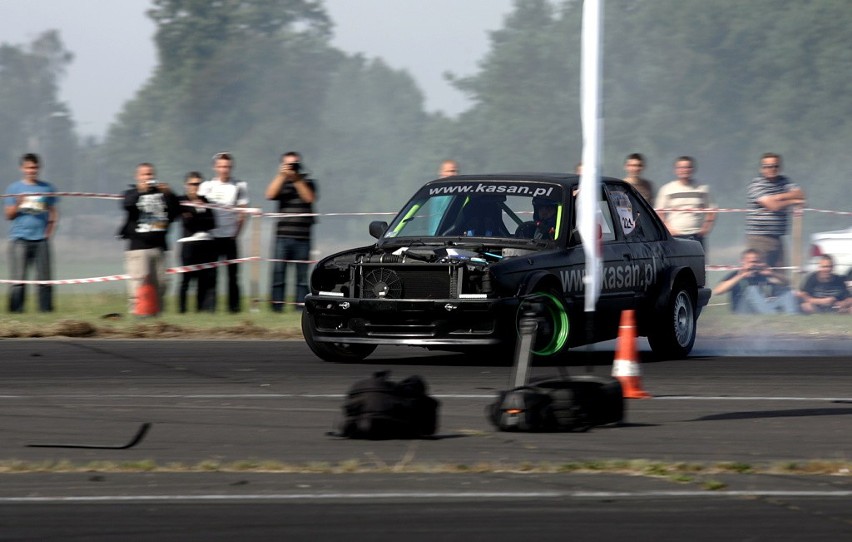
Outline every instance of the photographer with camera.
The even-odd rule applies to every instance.
[[[157,181],[153,164],[145,162],[136,165],[135,184],[123,193],[123,208],[126,213],[125,223],[120,233],[122,238],[127,239],[128,243],[125,255],[125,269],[130,278],[128,286],[129,313],[136,313],[137,297],[139,289],[147,279],[153,282],[158,295],[158,310],[162,311],[164,294],[166,290],[166,255],[167,247],[166,238],[169,226],[180,214],[180,203],[168,185]]]
[[[282,312],[286,301],[288,268],[292,266],[295,270],[295,301],[302,304],[308,292],[308,261],[310,257],[311,241],[311,228],[315,221],[313,214],[313,202],[318,198],[315,181],[307,177],[303,171],[300,153],[291,151],[282,155],[276,176],[270,182],[265,192],[266,199],[278,202],[278,212],[303,216],[281,217],[277,223],[273,251],[273,260],[271,282],[271,309],[275,312]]]
[[[779,313],[794,314],[799,314],[798,303],[794,294],[783,276],[775,272],[764,263],[760,253],[752,248],[744,250],[741,257],[741,268],[727,275],[713,290],[713,295],[719,295],[730,292],[732,311],[739,314],[775,314]]]

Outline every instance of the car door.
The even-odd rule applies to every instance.
[[[595,311],[607,318],[616,317],[624,308],[631,308],[635,297],[633,260],[634,256],[625,238],[620,222],[618,207],[611,205],[609,192],[602,187],[597,202],[599,211],[601,254],[602,263],[601,292]],[[573,298],[573,303],[577,306],[583,306],[585,290],[582,283],[582,277],[585,272],[585,260],[582,248],[582,242],[575,227],[572,227],[572,233],[569,242],[571,270],[566,281],[563,276],[563,285],[567,294]],[[575,223],[576,213],[572,213],[572,223]]]
[[[619,290],[626,296],[633,296],[632,300],[625,299],[629,308],[635,308],[638,302],[655,283],[664,258],[662,243],[666,238],[660,222],[656,217],[655,212],[643,198],[625,185],[606,185],[606,190],[614,218],[614,224],[621,242],[618,247],[622,257],[615,274],[610,278],[621,284]]]

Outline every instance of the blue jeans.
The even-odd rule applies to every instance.
[[[11,280],[26,280],[27,269],[31,266],[35,266],[36,280],[51,280],[51,268],[50,247],[47,239],[35,241],[31,241],[20,239],[11,239],[9,245],[9,272]],[[25,303],[25,284],[12,284],[9,289],[9,312],[23,312]],[[38,303],[40,312],[53,312],[53,306],[52,285],[38,285]]]
[[[272,310],[276,312],[282,312],[287,290],[286,284],[287,276],[287,268],[291,266],[295,267],[295,280],[296,284],[295,293],[296,302],[302,303],[308,292],[308,263],[289,263],[275,261],[272,267],[272,288],[271,292]],[[287,260],[309,260],[311,243],[309,239],[297,239],[282,237],[276,237],[274,247],[274,259]]]
[[[783,291],[776,297],[765,297],[758,286],[750,286],[745,287],[736,312],[742,314],[776,314],[780,313],[789,314],[799,314],[798,303],[795,296],[792,291],[788,289]]]

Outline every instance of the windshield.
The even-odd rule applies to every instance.
[[[427,185],[412,199],[390,225],[384,234],[384,238],[413,237],[486,237],[554,240],[558,238],[563,220],[563,191],[561,185],[529,182],[484,181]]]

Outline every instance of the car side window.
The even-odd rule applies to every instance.
[[[633,203],[633,207],[635,215],[635,219],[638,225],[638,238],[635,240],[644,242],[657,241],[664,239],[664,234],[660,227],[659,219],[656,217],[656,213],[651,206],[640,196],[636,196],[631,192],[626,193]]]
[[[615,240],[616,236],[611,213],[606,201],[603,199],[597,203],[601,213],[601,225],[602,241],[605,242]]]
[[[609,195],[615,214],[616,227],[620,229],[625,240],[629,242],[644,242],[660,240],[662,237],[662,233],[657,226],[656,220],[651,215],[652,211],[644,202],[640,202],[633,194],[622,187],[609,187]]]
[[[613,218],[603,190],[601,189],[597,203],[598,210],[597,221],[600,227],[599,234],[602,242],[610,242],[616,239],[615,227],[613,222]],[[582,240],[577,227],[577,212],[573,212],[571,218],[571,234],[569,238],[569,245],[576,245],[581,244]],[[575,208],[579,201],[576,197],[579,190],[575,187],[573,191],[575,197],[574,202]]]

